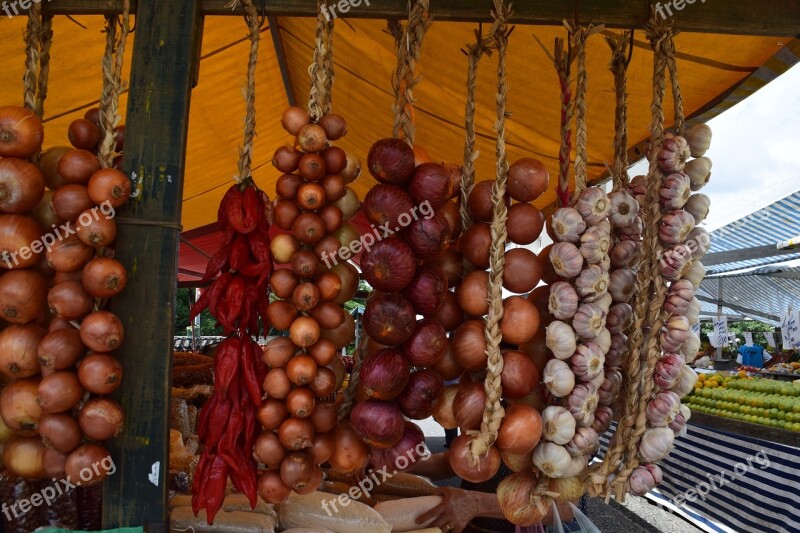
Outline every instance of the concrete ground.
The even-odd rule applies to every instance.
[[[644,498],[629,496],[624,504],[620,504],[612,500],[608,505],[601,498],[593,498],[589,500],[588,509],[588,516],[599,529],[603,533],[698,533],[702,531],[680,517],[651,503]],[[432,419],[417,422],[426,436],[426,443],[433,453],[444,451],[444,436],[443,429]],[[457,486],[459,481],[457,477],[439,483],[440,485]]]

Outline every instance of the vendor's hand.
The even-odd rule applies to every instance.
[[[442,487],[434,490],[433,494],[443,498],[440,504],[417,518],[416,523],[421,524],[431,521],[428,527],[438,527],[445,533],[461,533],[474,517],[478,506],[474,493],[462,489],[450,487]]]

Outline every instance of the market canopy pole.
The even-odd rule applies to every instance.
[[[125,383],[119,399],[126,413],[126,425],[123,433],[109,444],[118,471],[104,483],[104,528],[145,525],[147,531],[167,531],[167,486],[169,438],[169,411],[171,392],[171,363],[178,250],[190,97],[194,65],[185,59],[194,57],[200,20],[199,5],[193,0],[139,0],[126,124],[126,140],[123,168],[130,173],[136,191],[124,216],[117,218],[119,226],[117,256],[129,271],[129,289],[114,299],[113,309],[125,326],[126,340],[118,354],[125,367]]]
[[[774,36],[794,36],[800,34],[800,4],[795,0],[728,0],[724,2],[711,2],[680,0],[669,0],[658,2],[651,0],[583,0],[578,2],[543,0],[527,0],[516,5],[512,24],[560,25],[565,19],[584,24],[600,21],[608,28],[643,28],[650,18],[651,5],[655,6],[658,13],[668,18],[674,16],[681,31],[692,32]],[[343,3],[346,11],[337,9],[342,2],[329,0],[328,5],[337,7],[334,15],[343,18],[404,19],[407,15],[407,0],[352,0]],[[431,4],[432,15],[439,21],[491,21],[489,2],[482,0],[434,0]],[[44,4],[43,11],[48,14],[111,14],[121,12],[122,0],[60,0]],[[317,4],[312,0],[271,0],[265,3],[265,12],[269,16],[317,17]],[[199,0],[202,15],[244,15],[243,9],[232,10],[226,6],[229,0]]]

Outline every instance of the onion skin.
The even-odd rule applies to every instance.
[[[81,339],[85,346],[96,352],[107,352],[112,351],[118,347],[124,340],[123,326],[118,317],[112,313],[107,311],[97,311],[88,315],[81,324],[80,331]]]
[[[44,134],[41,119],[30,110],[21,106],[2,106],[0,110],[0,157],[17,157],[23,159],[29,158],[41,150]]]
[[[82,436],[77,421],[69,414],[64,413],[60,414],[45,414],[40,421],[39,428],[39,432],[46,446],[50,447],[62,453],[69,453],[79,446],[82,440]]]
[[[78,377],[82,386],[91,393],[102,395],[109,394],[115,390],[120,386],[123,374],[123,368],[119,361],[114,357],[108,354],[98,353],[92,353],[82,360],[78,370]]]
[[[262,472],[258,481],[258,492],[263,500],[271,504],[276,505],[287,499],[291,493],[292,489],[284,484],[281,478],[279,471],[274,469]]]
[[[503,274],[503,287],[511,292],[520,294],[529,292],[537,286],[541,279],[543,271],[541,264],[535,254],[529,250],[524,248],[515,248],[505,252],[505,266]]]
[[[432,417],[445,429],[456,429],[458,424],[453,411],[453,405],[455,397],[459,389],[459,385],[453,384],[445,387],[437,402]]]
[[[37,272],[29,270],[12,270],[0,276],[0,318],[14,324],[23,324],[40,319],[44,315],[46,307],[45,305],[47,288],[47,282],[43,276]]]
[[[368,451],[367,447],[348,422],[340,422],[334,434],[334,452],[329,461],[333,469],[342,473],[352,473],[357,471],[366,466],[368,459]]]
[[[53,196],[52,203],[53,209],[60,219],[70,221],[75,220],[84,212],[94,207],[95,205],[88,193],[88,189],[84,185],[74,184],[67,184],[57,189]]]
[[[423,420],[433,415],[436,403],[444,388],[443,380],[438,374],[431,370],[423,369],[415,372],[411,375],[405,389],[398,399],[401,412],[410,419],[419,420]]]
[[[68,321],[79,320],[91,312],[94,302],[90,294],[86,292],[82,283],[78,281],[62,281],[54,285],[47,294],[47,302],[52,314]]]
[[[538,483],[538,479],[535,473],[531,471],[514,473],[501,481],[497,491],[500,507],[507,520],[518,526],[531,526],[543,520],[551,508],[551,499],[546,495],[536,496],[536,490]]]
[[[100,170],[100,164],[98,158],[91,151],[80,149],[75,149],[67,152],[60,158],[57,167],[58,174],[63,177],[64,182],[70,184],[75,184],[86,185],[92,175],[96,172]]]
[[[442,164],[436,163],[424,163],[416,167],[409,185],[409,193],[411,197],[417,205],[422,205],[427,202],[431,208],[435,210],[441,208],[453,195],[452,184],[448,170]]]
[[[545,224],[544,217],[540,210],[528,203],[518,203],[511,206],[508,210],[508,214],[506,226],[508,238],[511,242],[522,245],[531,244],[540,236]]]
[[[81,480],[81,486],[94,485],[100,483],[110,474],[116,471],[115,466],[112,470],[113,462],[110,461],[110,454],[106,448],[97,444],[91,443],[85,443],[68,455],[65,465],[65,473],[71,480]],[[88,478],[81,475],[82,472],[88,472]],[[111,462],[110,466],[106,466],[107,462]]]
[[[446,333],[443,327],[436,321],[429,319],[418,321],[414,332],[410,338],[403,344],[403,354],[408,362],[415,367],[431,367],[437,363],[443,356],[448,343]]]
[[[85,244],[91,246],[105,246],[114,242],[117,232],[116,221],[110,217],[95,217],[96,212],[92,210],[82,212],[78,220],[84,220],[91,217],[91,221],[87,224],[81,223],[81,230],[78,234],[79,239]]]
[[[449,463],[454,472],[461,478],[474,483],[482,483],[494,477],[499,469],[501,461],[500,453],[495,446],[488,449],[487,454],[479,458],[477,464],[473,465],[470,444],[475,437],[466,435],[460,435],[452,442],[448,455]]]
[[[433,314],[429,317],[440,323],[446,331],[452,331],[457,329],[466,319],[464,312],[460,307],[456,295],[452,291],[448,291],[445,296],[442,306]]]
[[[50,372],[58,370],[66,369],[74,365],[86,350],[80,338],[80,332],[69,324],[69,327],[49,332],[39,340],[37,348],[37,358],[43,370],[47,368]]]
[[[417,268],[414,277],[403,291],[403,295],[410,301],[416,312],[424,316],[428,316],[434,313],[440,309],[444,301],[448,288],[448,281],[446,276],[440,268],[434,265],[426,264]]]
[[[28,212],[38,204],[44,195],[45,189],[44,177],[37,167],[24,159],[4,158],[0,160],[0,209],[3,213],[20,214]]]
[[[409,372],[410,368],[408,362],[401,352],[392,348],[385,348],[365,359],[361,367],[360,384],[363,391],[368,398],[380,400],[390,400],[400,396],[409,380]]]
[[[475,317],[481,317],[487,314],[489,309],[488,287],[489,279],[489,272],[482,270],[474,270],[465,276],[463,280],[457,288],[456,293],[460,307],[469,315]]]
[[[375,289],[382,292],[392,293],[402,291],[413,279],[416,271],[417,261],[413,250],[398,237],[391,237],[377,243],[366,253],[361,262],[362,273],[366,281]]]
[[[526,203],[534,201],[542,195],[547,188],[549,181],[549,175],[543,164],[538,160],[531,158],[522,158],[513,163],[508,170],[508,194],[515,200]]]
[[[46,333],[45,329],[33,324],[8,326],[0,332],[0,374],[9,380],[31,377],[40,372],[40,363],[37,356],[37,346]]]
[[[469,320],[460,326],[456,331],[452,339],[453,352],[455,359],[462,368],[472,371],[477,371],[485,368],[487,360],[486,351],[487,347],[484,332],[486,323],[482,320]]]
[[[307,450],[316,464],[324,464],[330,459],[334,452],[335,445],[334,434],[332,431],[327,433],[317,433],[314,438],[312,447]]]
[[[459,428],[462,433],[471,430],[475,430],[479,429],[481,424],[486,401],[486,395],[483,382],[476,383],[467,383],[459,385],[459,390],[453,401],[453,412]]]
[[[465,232],[464,232],[459,240],[459,252],[478,269],[485,269],[489,267],[489,253],[491,242],[491,238],[489,225],[485,223],[475,223]]]
[[[253,455],[258,462],[269,467],[278,467],[286,456],[286,451],[281,444],[277,436],[271,431],[262,431],[257,438],[254,446]]]
[[[270,430],[277,430],[283,422],[288,418],[288,410],[284,402],[273,398],[269,398],[263,401],[262,405],[259,409],[256,414],[257,419],[263,428]]]
[[[0,390],[0,414],[6,426],[20,436],[33,436],[38,435],[38,426],[43,414],[42,408],[37,401],[39,378],[24,378],[13,381]]]
[[[45,474],[44,467],[44,454],[46,450],[40,438],[36,437],[16,437],[5,444],[2,453],[2,461],[9,473],[27,479],[36,479],[41,477]]]
[[[531,340],[538,330],[540,325],[540,319],[538,311],[531,302],[520,296],[511,296],[503,301],[504,315],[500,322],[500,328],[502,333],[503,341],[512,344],[522,344]]]
[[[501,452],[513,454],[524,454],[532,452],[541,438],[542,432],[542,419],[538,410],[523,404],[512,405],[507,409],[499,430],[496,445]]]
[[[402,414],[397,405],[391,402],[376,400],[365,400],[354,407],[350,415],[350,421],[354,430],[368,446],[384,449],[393,446],[402,438],[404,430],[404,423]]]
[[[399,230],[401,226],[399,218],[404,215],[409,216],[415,206],[410,196],[400,187],[387,184],[381,184],[372,188],[365,196],[363,202],[363,209],[367,219],[377,227],[384,227],[394,231]]]
[[[482,222],[492,222],[493,213],[492,190],[495,183],[494,179],[476,183],[468,198],[468,204],[470,212],[477,221]]]
[[[33,267],[38,264],[42,255],[41,250],[37,253],[30,250],[31,244],[39,239],[42,234],[42,229],[33,217],[22,215],[11,215],[1,214],[0,219],[0,262],[0,267],[7,269],[17,269]],[[28,247],[29,253],[22,254],[23,249]]]
[[[108,169],[101,169],[92,174],[87,187],[89,196],[97,205],[108,204],[115,208],[121,207],[127,202],[131,194],[131,182],[127,175],[117,169],[112,168]]]
[[[437,363],[430,368],[435,371],[446,381],[450,381],[455,379],[461,375],[465,370],[458,364],[453,355],[452,344],[449,342],[445,349],[443,355]]]
[[[451,239],[451,234],[449,225],[445,217],[440,213],[434,213],[430,218],[420,218],[411,222],[405,234],[406,241],[419,259],[430,261],[434,260],[441,256],[447,248]]]
[[[540,380],[540,372],[533,360],[525,354],[519,351],[510,351],[503,354],[503,370],[501,374],[501,379],[503,396],[509,399],[520,399],[530,394],[536,387]]]
[[[410,338],[413,333],[416,323],[413,306],[399,294],[378,294],[371,298],[367,305],[362,319],[365,330],[369,336],[382,344],[390,346],[398,346]]]
[[[75,235],[70,236],[53,244],[45,253],[48,263],[55,271],[67,273],[76,271],[82,268],[95,254],[94,248],[85,244]]]
[[[278,435],[281,443],[287,450],[296,451],[311,447],[313,443],[314,432],[313,425],[308,419],[292,418],[288,418],[279,426]]]
[[[71,371],[57,371],[43,378],[40,382],[38,387],[37,400],[44,413],[52,414],[68,411],[75,407],[83,397],[84,391],[75,372]]]
[[[401,184],[406,182],[411,178],[415,168],[414,150],[404,141],[391,138],[376,141],[369,150],[367,160],[368,170],[376,180],[382,183]]]
[[[116,402],[107,398],[94,398],[85,403],[78,416],[78,421],[81,429],[86,436],[97,441],[103,441],[117,436],[122,429],[124,421],[124,415],[121,406]]]
[[[402,470],[431,455],[424,443],[425,439],[423,432],[418,426],[410,422],[405,422],[403,437],[392,447],[385,449],[374,449],[370,450],[369,463],[374,470],[380,470],[384,468],[388,470]],[[405,457],[405,462],[408,466],[404,468],[400,468],[399,457]],[[425,450],[421,453],[420,454],[420,450]]]

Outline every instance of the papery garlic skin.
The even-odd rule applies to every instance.
[[[609,220],[614,227],[620,228],[630,226],[637,217],[640,207],[634,196],[625,191],[620,190],[612,192],[609,196],[611,203],[611,210],[609,216]]]
[[[632,223],[629,226],[618,228],[618,235],[621,240],[627,240],[640,241],[643,233],[643,221],[641,217],[636,217]]]
[[[691,251],[686,246],[681,244],[664,251],[659,261],[659,271],[663,278],[669,281],[676,281],[686,276],[694,266],[691,257]],[[695,288],[699,287],[696,283]]]
[[[705,228],[695,227],[687,236],[686,244],[692,252],[692,257],[695,259],[700,259],[707,253],[711,246],[711,237]]]
[[[599,435],[592,427],[581,427],[577,429],[573,438],[565,447],[568,452],[572,457],[592,454],[599,443]]]
[[[612,340],[611,341],[612,336],[608,328],[602,328],[595,339],[589,342],[589,344],[594,343],[599,347],[600,352],[604,354],[607,353],[611,346]]]
[[[590,383],[578,383],[574,388],[567,400],[567,407],[580,425],[582,420],[586,420],[586,418],[593,415],[599,403],[599,398],[597,388]]]
[[[698,123],[689,128],[685,136],[690,149],[691,156],[697,158],[701,157],[706,153],[710,146],[712,138],[712,130],[706,123]]]
[[[646,195],[648,179],[647,175],[638,175],[631,179],[628,185],[627,189],[630,194],[636,198],[640,196],[643,197]]]
[[[641,245],[635,241],[629,240],[622,240],[613,247],[610,253],[610,258],[612,266],[619,268],[629,268],[633,266],[638,262],[641,252]]]
[[[556,359],[551,359],[545,366],[543,373],[543,381],[546,387],[551,394],[556,397],[566,397],[571,393],[575,386],[575,377],[568,364],[562,360]]]
[[[659,191],[661,205],[664,210],[669,211],[683,208],[691,195],[691,182],[689,176],[682,172],[671,174],[665,178]]]
[[[699,224],[706,219],[710,209],[710,198],[704,194],[693,194],[688,200],[684,206],[683,209],[688,212],[694,217],[696,224]]]
[[[604,313],[608,313],[612,304],[613,304],[613,300],[610,294],[607,293],[593,302],[590,302],[598,305],[602,309]]]
[[[697,359],[701,346],[701,341],[698,335],[691,332],[681,347],[679,352],[684,358],[686,363],[693,363]]]
[[[672,284],[668,292],[664,307],[667,312],[678,315],[685,315],[695,294],[694,287],[690,281],[683,279]]]
[[[599,346],[594,343],[590,342],[577,347],[575,354],[570,359],[570,367],[576,378],[582,381],[590,381],[602,375],[603,371],[603,366],[605,359],[604,355]]]
[[[578,337],[584,340],[591,340],[596,338],[600,332],[605,326],[606,313],[601,307],[593,303],[585,303],[581,305],[573,318],[573,327]]]
[[[560,479],[569,478],[573,478],[579,476],[584,470],[588,465],[588,463],[591,458],[589,455],[580,455],[578,456],[573,456],[571,461],[571,465]]]
[[[654,375],[654,382],[657,387],[661,389],[670,389],[676,384],[685,365],[685,361],[683,356],[677,354],[669,353],[662,356],[656,364]]]
[[[571,441],[576,431],[576,420],[566,408],[559,406],[548,406],[543,410],[542,415],[543,436],[545,440],[561,445],[565,445]]]
[[[684,366],[676,383],[670,390],[677,394],[681,398],[682,398],[691,392],[698,379],[697,373],[689,366]]]
[[[630,302],[636,289],[637,278],[635,270],[629,269],[618,269],[611,272],[609,279],[609,284],[608,291],[614,302],[625,303]]]
[[[612,405],[616,400],[620,391],[623,378],[622,373],[615,369],[606,369],[604,376],[604,380],[598,391],[599,404],[604,405]]]
[[[666,457],[671,450],[674,444],[674,433],[667,427],[648,428],[642,437],[639,447],[639,455],[642,461],[654,463],[659,461]]]
[[[659,237],[664,244],[672,245],[684,243],[689,235],[691,231],[695,229],[695,221],[693,216],[684,210],[675,210],[665,215],[659,228]]]
[[[607,293],[609,284],[609,273],[598,265],[590,265],[582,271],[575,280],[575,287],[579,296],[586,302],[592,302],[602,297]]]
[[[611,336],[611,346],[606,355],[606,365],[611,368],[622,366],[623,355],[627,350],[628,337],[624,334],[618,333]]]
[[[554,245],[549,254],[549,258],[556,274],[563,278],[573,278],[580,274],[584,261],[579,249],[574,244],[566,242],[559,242]]]
[[[604,191],[598,187],[588,187],[581,192],[575,205],[575,207],[587,223],[592,225],[597,224],[609,216],[611,209],[611,203],[608,197]]]
[[[550,222],[551,228],[557,242],[567,242],[576,243],[580,242],[581,236],[586,229],[587,225],[580,213],[576,209],[568,207],[562,207],[555,211],[552,216]]]
[[[607,405],[600,404],[595,411],[595,419],[591,427],[600,435],[606,432],[610,427],[613,420],[613,410]]]
[[[570,467],[572,458],[565,447],[549,442],[539,443],[533,453],[532,459],[537,468],[548,477],[553,478],[557,478],[564,477]]]
[[[678,352],[683,343],[687,340],[691,326],[688,320],[685,316],[671,315],[665,322],[660,336],[661,346],[664,351],[674,353]]]
[[[632,495],[639,496],[644,496],[662,482],[663,476],[660,468],[657,465],[650,463],[639,466],[633,471],[629,479],[630,486],[629,491]]]
[[[606,326],[611,334],[624,333],[633,324],[633,310],[630,304],[626,303],[618,303],[611,306],[606,321]]]
[[[611,239],[609,234],[597,227],[590,227],[580,238],[580,251],[585,260],[591,265],[596,265],[600,263],[608,256],[611,246]]]
[[[678,395],[671,391],[661,391],[652,399],[648,403],[646,407],[646,414],[648,423],[652,427],[664,427],[669,425],[675,418],[679,412],[681,403]]]
[[[684,269],[684,273],[683,278],[687,279],[692,283],[696,290],[699,289],[701,283],[706,274],[706,270],[702,262],[696,260],[691,263],[687,269]]]
[[[673,432],[676,438],[682,436],[686,434],[686,424],[690,416],[690,411],[687,406],[682,404],[678,413],[675,418],[668,426]]]
[[[569,359],[575,352],[577,347],[577,342],[575,333],[571,326],[561,321],[556,320],[549,324],[546,329],[546,346],[558,360],[563,360]]]
[[[698,191],[706,185],[710,179],[712,166],[712,163],[710,159],[706,157],[700,157],[690,161],[686,165],[684,171],[690,179],[690,186],[692,191]]]
[[[671,174],[677,172],[681,172],[689,159],[690,153],[687,140],[680,136],[676,136],[665,139],[657,155],[659,165],[666,174]]]
[[[558,281],[550,286],[550,295],[548,303],[548,310],[557,320],[568,320],[572,318],[577,310],[579,305],[579,296],[570,283]]]

